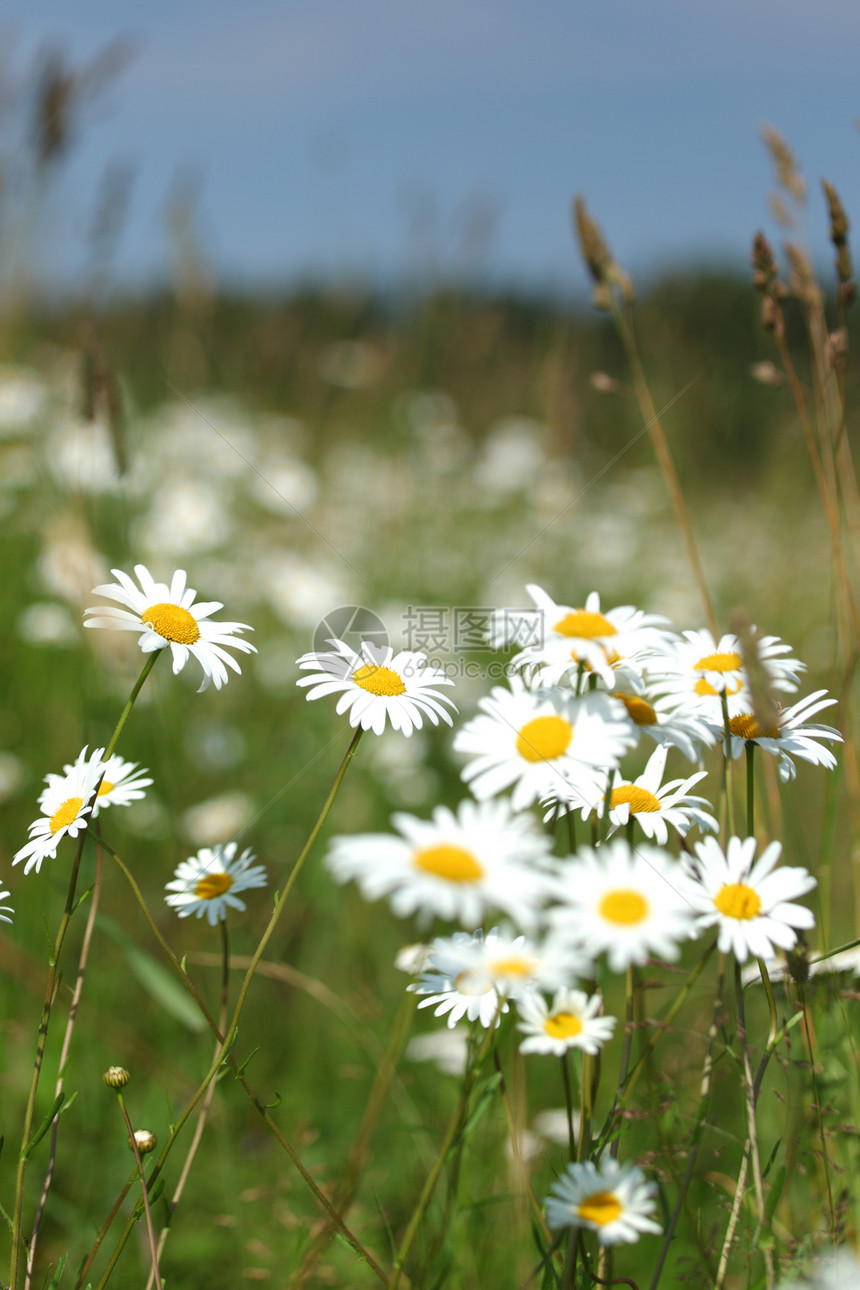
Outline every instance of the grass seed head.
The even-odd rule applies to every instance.
[[[774,167],[776,181],[790,196],[796,203],[801,204],[806,200],[806,184],[795,157],[785,138],[771,125],[763,125],[760,132]]]

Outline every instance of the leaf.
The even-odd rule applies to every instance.
[[[50,1281],[47,1285],[46,1290],[56,1290],[59,1286],[68,1257],[68,1252],[65,1252],[58,1261],[56,1270]]]
[[[131,941],[124,929],[107,916],[100,914],[98,918],[99,925],[120,949],[132,974],[145,991],[172,1016],[195,1034],[207,1029],[207,1023],[186,989],[172,972]]]
[[[22,1158],[27,1159],[34,1148],[49,1130],[58,1111],[65,1099],[65,1092],[60,1092],[56,1097],[49,1113],[32,1136],[22,1151]]]

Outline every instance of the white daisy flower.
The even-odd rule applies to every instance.
[[[694,909],[687,895],[687,884],[678,863],[656,848],[646,845],[631,850],[626,842],[616,839],[597,850],[583,848],[574,859],[557,861],[550,891],[558,903],[549,910],[549,919],[560,935],[567,936],[593,959],[606,950],[611,971],[622,972],[631,964],[643,965],[651,955],[674,961],[679,955],[678,942],[695,935]]]
[[[64,775],[50,774],[45,777],[49,787],[40,794],[39,803],[42,816],[29,826],[30,841],[13,856],[13,864],[26,860],[24,872],[28,874],[33,867],[39,872],[43,859],[55,856],[60,842],[64,836],[74,837],[87,827],[97,784],[102,774],[104,748],[96,749],[88,758],[86,746],[73,764]]]
[[[433,915],[473,928],[481,923],[486,909],[501,909],[518,925],[528,930],[536,922],[536,910],[544,898],[546,878],[540,867],[548,857],[552,845],[529,816],[514,814],[506,801],[477,803],[464,800],[455,814],[445,806],[436,807],[429,822],[401,812],[391,819],[400,836],[372,834],[334,838],[326,862],[337,882],[357,880],[365,898],[372,901],[388,895],[393,912],[401,918],[419,912],[426,924]]]
[[[421,1002],[419,1009],[438,1002],[436,1017],[448,1012],[451,1027],[465,1014],[470,1020],[481,1019],[485,1027],[499,1014],[498,1001],[522,996],[543,988],[551,989],[590,969],[591,964],[583,955],[557,938],[539,945],[505,930],[494,928],[485,935],[481,929],[472,934],[455,933],[453,937],[437,938],[433,943],[426,968],[418,982],[406,988],[411,991],[434,996]]]
[[[691,880],[687,895],[696,911],[699,930],[716,925],[719,929],[718,947],[721,952],[732,951],[739,963],[750,957],[772,959],[777,949],[790,950],[797,941],[796,929],[811,929],[815,921],[811,910],[791,902],[813,889],[817,881],[805,868],[789,867],[774,871],[781,853],[781,843],[774,842],[767,846],[759,859],[755,862],[756,838],[731,837],[724,852],[715,838],[707,838],[695,845],[695,857],[684,857],[683,866]]]
[[[596,1232],[601,1245],[636,1242],[642,1233],[659,1233],[662,1229],[652,1216],[655,1209],[657,1185],[646,1180],[641,1168],[607,1158],[597,1165],[591,1162],[568,1164],[562,1178],[556,1181],[546,1202],[546,1219],[551,1228],[582,1227]]]
[[[837,699],[826,697],[827,690],[817,690],[789,708],[778,710],[775,726],[763,730],[752,712],[744,712],[730,718],[732,757],[739,758],[747,743],[754,744],[777,757],[777,770],[784,783],[796,777],[796,768],[791,754],[811,763],[832,769],[837,765],[835,755],[818,741],[824,739],[830,742],[843,742],[841,732],[832,727],[815,723],[807,725],[808,719],[823,709],[836,704]]]
[[[133,801],[145,798],[145,789],[153,784],[153,780],[148,777],[145,769],[138,772],[138,763],[127,762],[115,753],[103,765],[103,775],[91,813],[93,818],[97,817],[101,809],[113,805],[128,805]],[[63,772],[67,775],[72,774],[73,765],[66,765]],[[50,790],[45,790],[43,796]]]
[[[711,724],[703,718],[680,710],[658,713],[647,696],[648,692],[643,685],[643,693],[627,692],[616,686],[611,697],[623,703],[628,717],[637,731],[645,734],[659,744],[666,744],[676,747],[691,761],[700,763],[702,747],[711,747],[717,740]],[[625,680],[634,680],[628,676]]]
[[[628,662],[660,645],[666,635],[664,628],[669,621],[660,615],[647,615],[632,606],[623,606],[601,613],[599,593],[590,592],[583,609],[557,603],[539,586],[530,583],[526,589],[536,607],[535,611],[520,613],[520,618],[531,626],[532,641],[511,660],[514,666],[532,670],[535,684],[542,686],[555,685],[566,676],[582,667],[600,676],[607,688],[612,689],[615,683],[614,668],[623,661]],[[509,643],[505,638],[506,626],[516,617],[508,610],[496,611],[491,621],[490,638],[495,647]]]
[[[180,918],[194,914],[199,918],[205,915],[213,927],[226,918],[228,906],[244,912],[246,906],[237,893],[246,889],[263,887],[268,882],[264,866],[252,866],[256,858],[249,848],[236,857],[237,843],[231,843],[203,849],[177,866],[174,879],[165,886],[170,894],[165,897],[166,903],[177,909]]]
[[[476,798],[486,799],[512,788],[512,805],[519,810],[566,785],[586,799],[593,797],[605,780],[607,771],[617,766],[622,755],[637,741],[622,709],[603,693],[591,693],[578,700],[560,692],[529,693],[517,676],[510,678],[511,690],[494,686],[491,695],[478,701],[483,713],[464,725],[454,739],[453,748],[472,757],[461,773]]]
[[[430,956],[430,970],[422,974],[419,981],[408,986],[407,991],[426,996],[418,1004],[419,1009],[434,1007],[434,1016],[439,1017],[447,1014],[447,1027],[452,1028],[464,1017],[470,1022],[478,1022],[485,1028],[499,1025],[502,1013],[509,1012],[509,1005],[491,976],[474,966],[474,955],[470,953],[476,941],[480,947],[482,932],[473,933],[455,933],[451,938],[436,938]]]
[[[0,905],[0,921],[12,924],[13,919],[8,915],[14,914],[14,910],[11,906],[5,905]],[[12,894],[7,890],[0,888],[0,902],[9,897]]]
[[[750,707],[750,693],[740,640],[735,634],[724,634],[717,643],[709,630],[683,632],[684,639],[675,645],[674,654],[665,660],[665,669],[653,675],[652,683],[662,696],[655,705],[659,712],[683,707],[719,725],[722,721],[722,694],[726,696],[730,717]],[[756,639],[759,660],[773,689],[785,692],[794,692],[800,684],[799,674],[806,666],[790,656],[791,647],[775,636],[763,636]]]
[[[217,690],[228,681],[227,666],[237,673],[242,670],[225,646],[247,653],[256,652],[255,646],[239,638],[241,633],[253,629],[240,622],[212,622],[210,615],[222,608],[221,602],[195,602],[196,591],[187,587],[185,570],[175,570],[170,584],[155,582],[145,565],[137,564],[135,570],[140,590],[126,573],[116,569],[111,571],[119,583],[96,586],[94,592],[128,607],[124,610],[107,605],[85,609],[85,627],[101,627],[140,632],[138,644],[143,653],[150,653],[169,646],[172,654],[174,675],[181,671],[191,655],[196,658],[203,670],[203,680],[198,692],[205,690],[213,681]]]
[[[710,804],[706,798],[689,794],[689,789],[705,777],[707,772],[701,771],[687,778],[661,783],[669,750],[665,745],[655,750],[641,775],[633,782],[623,781],[616,771],[608,799],[609,817],[613,832],[634,818],[647,837],[662,846],[668,842],[668,824],[683,837],[695,824],[704,831],[718,831],[718,822],[705,808]],[[602,819],[607,807],[607,795],[581,810],[583,821],[593,813]]]
[[[517,1009],[522,1019],[517,1028],[528,1036],[519,1046],[522,1053],[536,1053],[563,1056],[571,1048],[578,1048],[587,1053],[594,1055],[604,1043],[612,1039],[617,1018],[599,1016],[602,1000],[598,994],[590,996],[579,990],[562,989],[557,992],[549,1006],[542,995],[533,993],[525,995],[517,1001]]]
[[[451,725],[453,720],[443,705],[456,709],[452,700],[432,687],[454,684],[441,670],[431,667],[423,654],[405,650],[395,653],[391,647],[362,642],[360,655],[356,653],[343,641],[332,639],[333,651],[305,654],[297,661],[300,668],[315,672],[296,681],[299,686],[313,686],[306,696],[309,700],[340,693],[336,709],[338,715],[348,711],[351,726],[382,734],[387,721],[397,730],[408,736],[416,729],[421,729],[425,715],[435,726],[441,719]]]

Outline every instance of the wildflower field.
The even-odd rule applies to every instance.
[[[851,1287],[860,1215],[860,1073],[857,1050],[860,783],[856,723],[860,503],[851,446],[856,377],[849,340],[854,284],[842,203],[830,185],[808,215],[830,228],[834,263],[822,283],[800,243],[753,235],[751,279],[678,277],[636,293],[581,199],[573,227],[598,312],[446,292],[405,300],[311,291],[280,303],[221,298],[193,282],[148,303],[16,307],[4,320],[0,379],[0,463],[5,623],[0,717],[2,1044],[2,1286],[369,1287]],[[785,145],[771,139],[789,212],[807,201]]]

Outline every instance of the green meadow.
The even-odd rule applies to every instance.
[[[191,274],[152,298],[46,303],[25,294],[3,316],[0,361],[0,506],[3,550],[0,741],[4,889],[15,918],[0,928],[3,1003],[0,1048],[0,1201],[13,1229],[16,1189],[22,1196],[16,1286],[104,1286],[119,1242],[114,1285],[151,1285],[151,1248],[129,1133],[103,1072],[126,1067],[125,1104],[133,1126],[156,1134],[155,1160],[207,1075],[217,1042],[186,981],[217,1019],[227,950],[228,1017],[246,980],[248,997],[212,1083],[178,1134],[148,1198],[155,1233],[171,1223],[159,1266],[164,1287],[297,1286],[455,1288],[592,1285],[770,1287],[806,1274],[815,1252],[857,1241],[860,1114],[855,971],[773,970],[773,1012],[760,983],[746,987],[746,1038],[754,1069],[768,1052],[757,1097],[755,1163],[749,1151],[744,1049],[731,972],[715,1009],[716,954],[698,971],[707,937],[684,947],[677,963],[648,960],[630,1004],[623,978],[599,964],[594,981],[619,1026],[596,1063],[592,1141],[642,1166],[656,1186],[654,1215],[663,1232],[617,1248],[610,1266],[592,1239],[551,1245],[536,1213],[569,1158],[564,1084],[556,1058],[522,1055],[512,1014],[469,1077],[443,1072],[414,1038],[450,1033],[415,997],[395,959],[402,947],[456,931],[459,924],[405,917],[333,880],[323,861],[334,835],[388,832],[392,813],[454,807],[467,793],[449,727],[365,735],[254,968],[247,971],[354,733],[331,699],[307,702],[295,660],[322,645],[332,611],[357,606],[379,615],[393,643],[426,652],[454,679],[455,730],[490,690],[492,653],[474,631],[455,638],[455,624],[528,603],[526,584],[540,584],[561,604],[634,605],[684,628],[716,627],[778,635],[807,666],[802,692],[826,689],[839,703],[820,718],[842,731],[835,771],[800,761],[796,780],[782,784],[764,752],[755,761],[755,834],[816,877],[805,959],[850,945],[858,937],[857,596],[860,506],[852,462],[857,379],[845,261],[819,270],[779,249],[780,276],[690,271],[630,289],[612,256],[590,251],[598,306],[468,293],[455,287],[399,295],[317,288],[264,299],[225,294]],[[143,662],[133,633],[83,630],[94,587],[139,563],[167,583],[177,568],[224,619],[252,625],[256,655],[237,655],[242,673],[200,694],[196,663],[176,675],[159,655],[122,732],[118,751],[153,776],[146,798],[98,817],[106,846],[88,829],[53,995],[25,1169],[18,1168],[50,961],[67,899],[75,839],[26,876],[11,858],[25,844],[45,775],[108,742]],[[269,877],[227,920],[228,943],[204,918],[179,919],[163,898],[177,865],[203,847],[233,841],[252,850]],[[718,745],[705,752],[703,793],[729,827]],[[734,762],[729,785],[739,821],[748,809],[743,761]],[[174,1213],[170,1207],[205,1102],[204,1128]],[[461,1021],[475,1057],[489,1032]],[[650,753],[641,745],[624,764],[633,779]],[[83,947],[87,961],[79,1002],[71,1009]],[[569,1065],[577,1107],[582,1091],[578,1057]],[[675,749],[672,775],[694,772]],[[35,1268],[24,1271],[35,1223]]]

